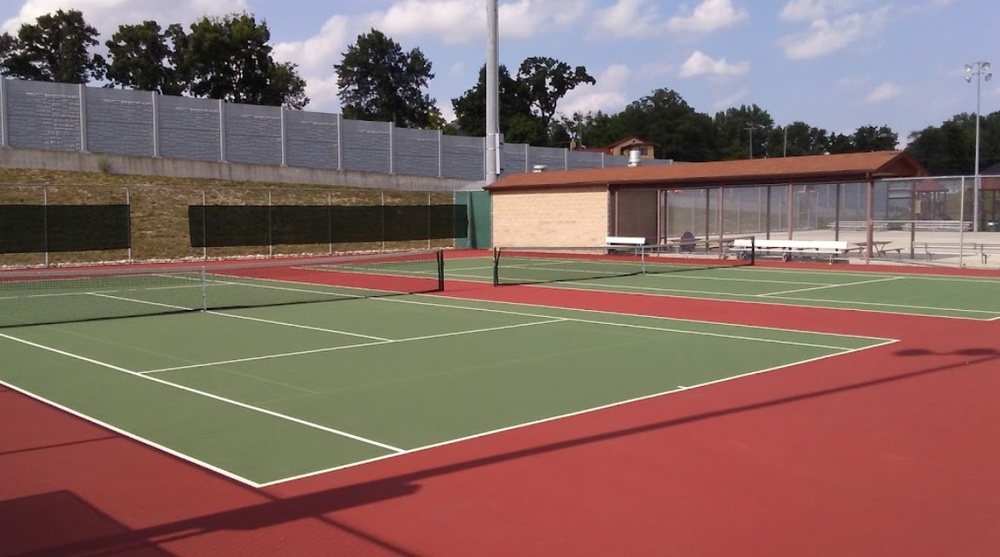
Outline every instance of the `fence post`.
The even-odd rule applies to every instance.
[[[439,129],[437,132],[437,160],[438,168],[437,177],[439,178],[443,177],[443,139],[443,132]]]
[[[282,167],[287,166],[287,148],[286,144],[287,140],[286,129],[286,111],[284,107],[279,106],[280,134],[281,164]]]
[[[87,136],[87,129],[86,90],[86,86],[81,83],[78,87],[79,116],[80,126],[80,153],[88,153]]]
[[[389,136],[389,174],[394,174],[395,164],[394,165],[395,151],[395,133],[394,135],[395,126],[393,122],[388,122]]]
[[[224,101],[220,99],[218,102],[219,126],[220,142],[220,162],[227,162],[226,141],[225,110],[225,105]]]
[[[203,259],[208,260],[208,242],[207,229],[208,227],[207,222],[208,218],[207,205],[207,195],[204,189],[202,191],[202,221],[203,253]]]
[[[49,246],[47,213],[48,201],[48,186],[43,186],[43,240],[45,252],[44,259],[45,267],[50,267],[50,257]]]
[[[0,76],[0,147],[9,147],[8,128],[7,92],[7,79]]]
[[[344,170],[343,159],[343,136],[342,127],[343,119],[342,114],[336,114],[336,129],[337,151],[337,170],[340,171]]]
[[[132,244],[132,234],[131,211],[131,200],[130,189],[127,185],[125,188],[126,205],[128,209],[128,220],[127,224],[129,241],[128,240],[127,259],[128,263],[133,263]]]
[[[153,156],[155,158],[160,157],[159,118],[159,106],[158,95],[155,91],[150,93],[151,97],[152,109]]]

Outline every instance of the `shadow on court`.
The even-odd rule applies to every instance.
[[[983,364],[1000,360],[1000,350],[989,348],[970,348],[944,352],[915,348],[898,350],[893,355],[902,357],[964,356],[965,361],[943,364],[880,378],[779,398],[591,435],[425,469],[367,482],[281,499],[275,498],[259,504],[133,530],[95,528],[86,540],[68,542],[53,548],[50,542],[46,547],[23,555],[75,554],[100,555],[119,554],[132,548],[146,548],[150,542],[162,543],[227,530],[258,530],[302,519],[319,520],[338,530],[398,555],[413,556],[417,554],[332,519],[329,515],[342,510],[413,495],[420,490],[418,481],[571,448],[742,413],[913,379],[932,374],[962,370],[968,365]],[[255,491],[259,495],[268,496],[264,491]]]

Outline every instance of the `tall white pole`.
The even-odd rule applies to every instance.
[[[990,63],[984,60],[965,65],[966,81],[970,82],[974,77],[976,81],[975,146],[974,175],[973,192],[973,231],[977,232],[979,228],[979,202],[981,183],[979,170],[980,148],[980,123],[981,101],[981,83],[984,79],[988,81],[992,78],[991,67]]]
[[[499,91],[498,87],[499,57],[499,44],[498,0],[487,0],[487,48],[486,71],[486,165],[485,180],[488,184],[493,182],[498,178],[501,168],[501,139],[499,129]]]
[[[976,82],[976,95],[977,101],[976,105],[975,126],[975,149],[973,194],[974,192],[973,207],[973,231],[978,233],[979,223],[980,173],[979,167],[980,157],[980,120],[981,98],[980,90],[981,76],[981,71],[977,71]]]

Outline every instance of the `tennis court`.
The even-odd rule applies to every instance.
[[[1000,282],[994,277],[963,276],[922,273],[919,268],[881,268],[876,272],[845,269],[840,266],[818,269],[812,268],[749,266],[739,260],[663,258],[660,262],[650,258],[640,264],[627,258],[579,253],[584,249],[538,248],[532,252],[519,251],[509,256],[502,253],[496,260],[487,257],[456,259],[449,267],[449,276],[466,280],[496,281],[500,284],[538,284],[557,287],[802,306],[847,309],[981,320],[1000,320]]]
[[[891,340],[464,300],[426,294],[437,286],[436,263],[429,258],[397,259],[377,270],[367,258],[339,265],[293,263],[201,270],[168,268],[122,276],[89,271],[83,276],[6,281],[0,299],[6,321],[0,331],[0,349],[14,365],[2,368],[0,379],[9,386],[249,485],[263,486],[599,408],[883,345]],[[363,290],[349,283],[379,281],[395,289]],[[474,259],[455,259],[459,277],[478,263]]]
[[[570,258],[552,267],[553,257],[524,256],[512,267],[479,252],[417,252],[368,256],[36,270],[0,275],[0,394],[10,417],[0,452],[11,475],[0,512],[14,538],[13,553],[50,550],[63,554],[131,554],[154,546],[178,555],[305,552],[402,555],[534,553],[660,554],[664,548],[723,556],[754,547],[774,555],[878,553],[989,555],[995,547],[995,424],[997,289],[989,278],[788,266],[712,267],[693,261],[636,270],[628,258]],[[83,525],[53,536],[51,525]]]

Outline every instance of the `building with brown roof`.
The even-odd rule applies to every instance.
[[[644,237],[648,243],[662,243],[684,231],[704,238],[751,233],[769,236],[773,232],[786,232],[789,239],[803,221],[810,228],[823,229],[847,216],[870,222],[874,208],[874,183],[880,180],[928,175],[924,167],[903,151],[877,152],[628,167],[539,172],[507,175],[487,187],[492,201],[493,246],[602,246],[608,236]],[[755,204],[754,213],[743,211],[740,207]],[[753,222],[746,222],[746,214],[757,215]]]

